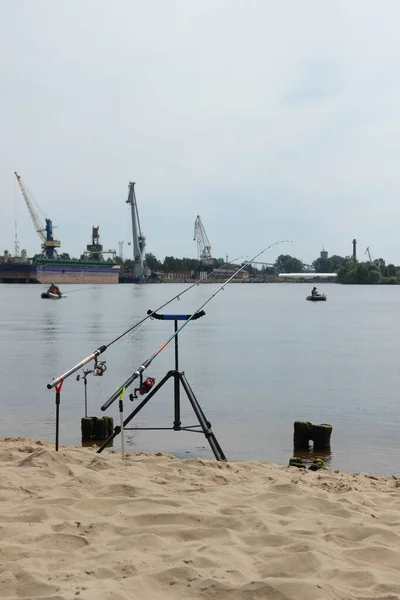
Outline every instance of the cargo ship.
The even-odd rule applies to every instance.
[[[58,256],[55,252],[49,253],[46,246],[42,255],[37,255],[32,258],[28,258],[26,250],[22,250],[21,256],[11,256],[9,252],[5,249],[3,257],[0,257],[0,283],[36,283],[49,284],[53,282],[59,284],[67,283],[80,284],[114,284],[119,283],[120,266],[115,263],[115,250],[104,251],[102,246],[99,242],[99,227],[92,227],[92,242],[86,246],[86,250],[80,259],[69,258],[64,255]],[[108,260],[104,260],[103,254],[112,254]]]
[[[13,257],[6,249],[0,260],[0,283],[34,283],[49,284],[53,282],[59,284],[69,283],[78,284],[115,284],[119,282],[120,267],[116,262],[116,250],[104,250],[99,240],[99,227],[92,226],[92,239],[79,259],[70,258],[68,254],[57,255],[62,242],[54,238],[52,220],[46,217],[44,227],[39,217],[30,193],[23,182],[19,174],[15,171],[15,175],[36,230],[41,240],[42,253],[36,255],[32,258],[28,258],[26,249],[22,251],[20,256],[17,232],[15,232],[15,253]],[[103,254],[111,255],[106,261]]]
[[[27,258],[23,250],[20,257],[11,257],[6,250],[0,260],[0,283],[36,283],[49,284],[53,282],[59,284],[67,283],[80,284],[115,284],[119,283],[120,266],[112,262],[102,260],[70,259],[64,259],[58,258],[53,260],[42,257]]]

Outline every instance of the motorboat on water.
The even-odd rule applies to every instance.
[[[306,297],[306,300],[309,301],[326,301],[327,299],[326,295],[324,294],[316,294],[314,295],[310,295]]]

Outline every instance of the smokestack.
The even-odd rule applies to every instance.
[[[356,255],[356,248],[357,240],[355,239],[354,238],[352,242],[353,246],[353,261],[356,261],[357,260]]]

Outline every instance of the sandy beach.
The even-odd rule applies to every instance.
[[[118,452],[96,454],[95,449],[63,447],[56,454],[53,444],[30,439],[8,438],[0,441],[0,597],[5,599],[160,600],[190,599],[255,600],[396,599],[400,597],[400,478],[361,474],[342,474],[327,470],[314,472],[258,461],[222,463],[200,459],[182,460],[167,454],[129,454],[123,463]]]

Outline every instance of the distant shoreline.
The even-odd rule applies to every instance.
[[[322,279],[317,277],[315,278],[300,279],[296,278],[292,279],[286,278],[276,278],[256,281],[244,280],[239,279],[230,281],[229,283],[242,284],[268,284],[275,283],[279,284],[292,283],[296,283],[309,284],[316,283],[320,284],[325,283],[335,284],[336,282],[332,280]],[[203,284],[220,283],[224,283],[228,279],[214,278],[209,278],[205,279],[176,279],[166,280],[159,283],[185,283],[192,284],[197,282]]]

